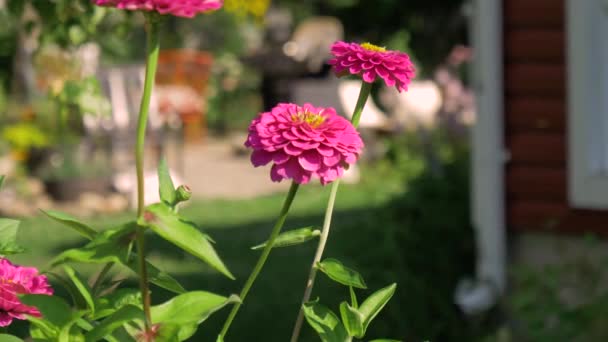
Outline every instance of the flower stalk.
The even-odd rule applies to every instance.
[[[137,193],[137,218],[141,218],[144,212],[144,155],[146,130],[149,112],[151,95],[154,84],[158,61],[160,46],[159,33],[159,20],[154,14],[146,14],[147,50],[145,79],[138,120],[135,151],[136,155]],[[138,255],[140,289],[142,294],[143,307],[145,318],[145,331],[148,332],[151,326],[151,319],[150,310],[151,302],[148,281],[148,275],[145,257],[145,248],[144,227],[138,226],[136,231],[137,257]]]
[[[317,263],[321,261],[328,238],[329,234],[335,201],[340,182],[339,178],[332,185],[325,214],[322,230],[317,248],[311,267],[297,319],[292,333],[291,342],[296,342],[298,341],[304,318],[304,314],[302,308],[304,304],[310,300],[317,272]],[[356,129],[359,124],[361,115],[371,91],[372,83],[362,82],[361,88],[355,108],[352,115],[351,122]]]
[[[283,206],[264,249],[253,270],[246,282],[239,296],[242,301],[235,303],[221,331],[218,341],[223,341],[231,325],[247,295],[256,279],[263,267],[283,226],[298,189],[299,189],[299,184],[294,181],[292,183],[288,193],[284,201]]]

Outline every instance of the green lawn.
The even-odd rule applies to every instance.
[[[217,241],[216,249],[236,277],[237,281],[230,281],[161,239],[150,235],[148,239],[148,253],[153,262],[176,277],[189,290],[206,290],[223,294],[238,293],[260,252],[249,248],[265,240],[282,203],[284,193],[250,200],[220,200],[196,201],[181,210],[184,216],[197,223]],[[388,229],[392,226],[383,224],[389,219],[383,207],[396,195],[404,191],[403,183],[394,172],[379,167],[363,171],[364,181],[357,185],[343,185],[338,196],[332,231],[325,255],[341,259],[344,263],[361,271],[371,289],[377,289],[395,281],[402,270],[397,254],[398,248]],[[274,250],[266,266],[246,301],[228,337],[228,341],[287,341],[292,328],[315,247],[314,242],[303,245]],[[23,219],[19,241],[28,248],[28,253],[11,258],[16,262],[45,268],[56,253],[84,242],[77,234],[41,216]],[[302,186],[284,229],[321,224],[330,187]],[[335,309],[338,302],[348,296],[347,290],[320,275],[314,295]],[[228,310],[222,310],[202,325],[194,341],[214,341]],[[126,213],[111,217],[83,219],[94,227],[104,229],[128,220],[134,214]],[[380,316],[370,329],[370,338],[388,337],[395,332],[394,322],[386,323]],[[153,288],[153,300],[158,303],[167,298],[168,293],[158,288]],[[301,341],[318,341],[307,328]],[[396,313],[399,305],[393,302],[384,311]]]

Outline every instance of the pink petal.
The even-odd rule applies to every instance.
[[[321,157],[315,152],[311,151],[307,151],[305,152],[299,156],[298,160],[300,165],[304,170],[311,171],[317,171],[321,166]]]
[[[323,157],[323,164],[329,167],[331,167],[337,165],[341,160],[341,155],[337,153],[336,152],[333,156],[327,157]]]
[[[251,156],[251,161],[254,167],[257,167],[265,165],[269,163],[273,158],[273,154],[265,151],[263,150],[254,150]]]
[[[303,150],[293,145],[293,142],[291,142],[283,147],[283,151],[288,154],[293,156],[297,156],[301,154]]]

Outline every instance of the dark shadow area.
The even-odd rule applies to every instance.
[[[458,280],[474,272],[474,239],[469,216],[468,185],[466,159],[445,164],[440,175],[426,172],[409,183],[407,192],[382,206],[356,209],[336,212],[325,256],[337,258],[360,272],[366,280],[369,290],[356,292],[361,301],[375,290],[394,282],[399,283],[395,296],[368,330],[367,339],[389,337],[412,341],[473,341],[479,332],[473,324],[466,320],[453,303],[453,293]],[[290,335],[297,312],[315,247],[314,242],[303,245],[273,250],[268,262],[236,319],[229,338],[234,341],[286,341]],[[177,277],[187,289],[203,289],[224,294],[237,293],[260,253],[249,248],[264,240],[272,226],[273,221],[260,221],[255,223],[232,226],[213,226],[206,229],[216,241],[219,252],[237,277],[237,281],[231,281],[216,274],[198,273]],[[330,281],[323,275],[319,275],[313,295],[338,313],[339,302],[348,298],[348,289]],[[229,310],[222,310],[202,325],[194,341],[213,341]],[[322,222],[322,215],[290,217],[285,228],[291,229]],[[308,326],[301,341],[318,341]],[[150,249],[155,249],[158,243],[151,241]],[[260,326],[273,327],[262,331]]]

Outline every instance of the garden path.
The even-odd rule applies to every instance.
[[[185,145],[182,151],[182,177],[187,185],[192,189],[194,196],[201,198],[251,198],[288,189],[289,182],[274,183],[269,178],[269,166],[253,168],[249,160],[249,152],[241,148],[243,139],[234,138],[226,139],[207,139],[202,143],[190,143]],[[169,163],[175,165],[179,162],[179,158],[174,158],[174,163],[169,155]]]

